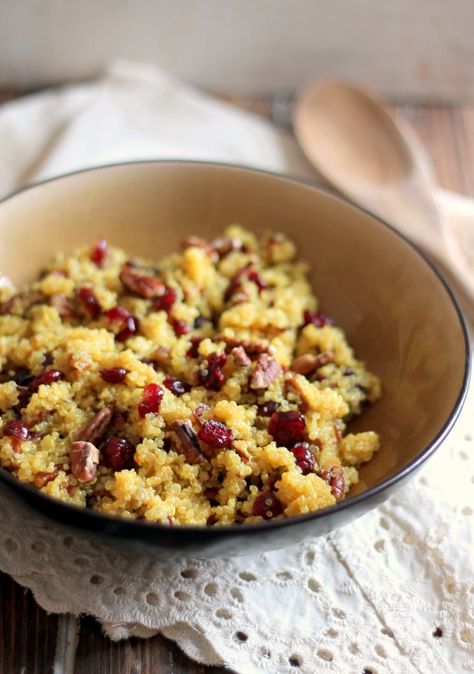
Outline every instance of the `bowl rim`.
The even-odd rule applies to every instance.
[[[244,165],[217,161],[178,159],[143,159],[100,164],[63,173],[23,186],[0,198],[0,205],[27,191],[33,190],[49,183],[91,172],[117,168],[149,165],[168,166],[197,166],[245,172],[264,175],[318,191],[335,200],[349,205],[374,219],[380,225],[387,228],[404,241],[429,267],[441,284],[454,308],[462,332],[464,344],[464,372],[459,394],[441,429],[422,451],[398,471],[363,492],[350,496],[335,504],[312,512],[282,519],[242,525],[230,524],[216,526],[196,525],[169,525],[158,522],[146,522],[142,520],[129,520],[118,516],[108,515],[83,507],[67,503],[44,494],[34,487],[21,481],[0,466],[0,482],[5,482],[15,490],[22,492],[71,517],[70,525],[78,527],[84,531],[97,531],[101,525],[129,529],[131,538],[135,531],[143,540],[143,535],[164,532],[183,537],[205,535],[209,540],[237,534],[265,532],[304,523],[347,510],[350,506],[355,508],[362,502],[378,496],[406,478],[432,456],[450,432],[458,418],[467,396],[471,374],[471,353],[468,327],[456,297],[442,274],[420,248],[392,225],[379,216],[331,188],[307,178]],[[89,519],[99,525],[88,528],[85,521]],[[78,515],[81,521],[74,521]]]

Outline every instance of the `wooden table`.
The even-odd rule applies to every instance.
[[[102,635],[99,625],[89,617],[79,619],[69,616],[47,615],[35,602],[30,592],[25,590],[4,575],[0,573],[0,674],[121,674],[219,674],[230,671],[219,667],[206,667],[196,664],[184,655],[174,643],[160,636],[146,640],[131,639],[125,642],[113,643]],[[431,155],[440,185],[474,197],[474,106],[455,107],[431,105],[394,104],[392,108],[396,113],[407,117],[415,127]],[[279,109],[272,98],[232,99],[235,104],[265,116],[275,115]],[[0,93],[0,102],[13,97],[13,92]],[[281,108],[285,108],[285,97],[281,97]]]

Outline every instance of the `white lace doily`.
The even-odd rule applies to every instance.
[[[474,579],[473,575],[474,511],[474,391],[457,426],[442,448],[416,478],[382,506],[329,536],[260,556],[207,561],[159,563],[154,560],[114,554],[104,545],[66,534],[30,513],[11,506],[0,489],[0,569],[34,591],[37,601],[48,611],[93,614],[111,637],[150,636],[158,631],[177,642],[189,656],[207,664],[227,664],[240,674],[461,674],[474,671]],[[264,121],[228,107],[186,87],[150,67],[124,64],[111,70],[98,82],[41,94],[3,106],[0,116],[0,194],[16,187],[23,182],[110,161],[164,157],[182,157],[231,161],[309,177],[314,175],[293,141]],[[440,190],[437,203],[454,228],[460,254],[472,261],[473,201]]]
[[[474,584],[472,560],[474,539],[474,441],[473,436],[474,388],[454,432],[419,475],[387,502],[355,522],[325,537],[276,552],[240,558],[168,563],[114,553],[105,545],[58,532],[54,525],[4,502],[0,527],[0,569],[14,577],[21,584],[32,589],[38,603],[50,612],[91,613],[101,621],[107,634],[116,639],[133,636],[150,636],[158,631],[177,642],[188,655],[207,664],[227,664],[239,673],[332,673],[457,674],[474,671]]]

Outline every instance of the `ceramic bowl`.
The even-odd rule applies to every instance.
[[[79,536],[98,536],[112,546],[141,545],[159,556],[184,555],[194,556],[225,555],[276,548],[328,532],[373,508],[412,477],[443,441],[456,420],[466,394],[469,366],[468,340],[464,321],[448,286],[414,246],[378,218],[320,188],[268,173],[220,164],[157,161],[113,165],[67,175],[28,188],[5,199],[0,205],[0,270],[20,285],[34,278],[54,253],[93,242],[101,235],[132,253],[157,258],[175,249],[187,235],[215,236],[227,224],[237,222],[257,232],[270,228],[286,232],[297,242],[301,254],[311,264],[313,284],[322,306],[345,331],[357,354],[382,379],[384,397],[353,424],[353,429],[374,429],[381,435],[382,449],[361,471],[361,481],[356,490],[339,504],[312,514],[254,525],[208,527],[168,526],[116,519],[50,499],[0,469],[0,496],[30,509]]]

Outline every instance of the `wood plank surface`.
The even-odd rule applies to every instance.
[[[24,590],[5,575],[0,574],[0,674],[110,674],[221,674],[230,670],[217,667],[207,667],[194,663],[181,652],[174,643],[159,636],[146,640],[131,639],[125,642],[113,643],[102,635],[99,625],[91,618],[81,618],[77,644],[67,642],[71,632],[71,624],[56,616],[47,614],[37,606],[30,592]],[[438,180],[441,186],[474,196],[474,107],[425,106],[420,107],[402,103],[391,106],[395,114],[407,117],[421,137],[433,162]],[[288,116],[288,95],[279,96],[275,99],[264,98],[247,100],[231,99],[233,103],[262,115],[277,117],[282,124]],[[0,92],[0,101],[13,98],[13,92]],[[58,624],[60,635],[56,664],[55,659]],[[68,666],[67,658],[72,656],[75,661],[74,667]]]

